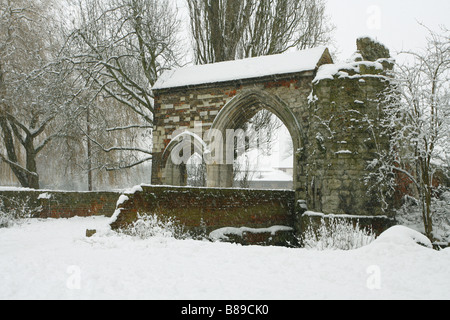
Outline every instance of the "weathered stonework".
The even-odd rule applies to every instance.
[[[388,80],[382,75],[367,74],[361,73],[346,77],[321,80],[314,84],[313,93],[315,100],[311,105],[311,117],[318,121],[312,121],[310,128],[309,141],[304,151],[308,160],[305,171],[307,177],[308,199],[309,206],[318,212],[357,215],[383,215],[387,213],[382,210],[382,205],[376,196],[368,194],[368,189],[365,182],[365,177],[369,174],[368,165],[376,156],[377,148],[387,147],[386,137],[382,137],[379,123],[382,112],[379,102],[379,94],[388,86]]]
[[[175,144],[171,139],[172,132],[181,128],[194,130],[196,122],[202,122],[202,132],[212,128],[221,131],[238,128],[261,109],[266,109],[277,115],[291,133],[295,152],[294,167],[294,187],[297,199],[305,199],[310,210],[330,214],[339,214],[376,216],[390,214],[376,196],[369,194],[364,180],[368,173],[368,163],[374,159],[377,149],[386,147],[385,138],[380,136],[378,125],[382,115],[379,96],[389,83],[385,70],[391,66],[384,57],[378,61],[362,61],[361,56],[353,62],[340,66],[333,64],[327,50],[315,69],[292,74],[268,76],[257,78],[156,90],[155,110],[154,155],[152,181],[153,185],[185,185],[186,178],[182,168],[171,163],[169,156]],[[231,187],[232,165],[208,164],[208,187]]]

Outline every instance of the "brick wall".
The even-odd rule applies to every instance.
[[[21,209],[26,210],[33,214],[33,217],[44,218],[69,218],[78,216],[82,217],[93,216],[110,216],[114,213],[117,201],[120,196],[119,192],[70,192],[52,191],[30,190],[12,190],[8,191],[0,191],[0,200],[5,210],[16,209]]]
[[[191,188],[160,186],[144,186],[141,191],[127,195],[128,200],[119,206],[121,211],[116,221],[110,226],[114,229],[122,228],[136,220],[138,214],[156,214],[162,218],[172,218],[192,231],[199,228],[203,228],[208,232],[225,227],[235,227],[266,228],[274,226],[293,226],[295,206],[295,192],[282,190],[253,190],[206,188]]]
[[[299,235],[310,225],[318,225],[321,219],[330,216],[303,214],[297,210],[295,203],[295,192],[287,190],[260,190],[205,188],[195,188],[160,186],[143,186],[136,192],[126,195],[125,200],[116,207],[119,197],[123,194],[116,192],[65,192],[30,190],[22,190],[0,191],[0,206],[4,209],[17,209],[32,213],[34,218],[62,218],[96,216],[112,216],[114,212],[121,211],[115,222],[111,224],[112,230],[118,230],[137,220],[138,214],[156,214],[162,219],[171,218],[192,233],[206,235],[215,230],[226,227],[263,229],[278,226],[292,227],[294,233],[288,232],[282,232],[276,235],[269,233],[247,233],[240,239],[235,238],[231,240],[245,244],[266,244],[277,245],[285,242],[286,238],[295,234]],[[387,217],[342,216],[353,221],[358,221],[362,227],[371,227],[378,235],[396,222]]]

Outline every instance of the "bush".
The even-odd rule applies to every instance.
[[[432,218],[433,222],[433,233],[434,239],[438,242],[450,242],[450,188],[441,187],[437,191],[435,195],[431,200],[431,205],[433,214]],[[418,200],[410,196],[404,196],[402,206],[396,213],[396,218],[400,225],[403,225],[424,233],[422,209]]]
[[[369,244],[374,241],[376,237],[372,230],[363,229],[359,225],[359,223],[353,224],[353,222],[347,219],[329,218],[326,220],[322,217],[320,226],[318,228],[314,228],[310,225],[301,239],[303,244],[306,249],[323,250],[351,250],[359,248]]]
[[[18,224],[23,220],[31,217],[31,214],[27,207],[22,203],[16,202],[13,208],[8,208],[0,197],[0,228],[8,228]]]
[[[137,237],[141,239],[147,239],[155,237],[169,238],[184,239],[189,238],[189,234],[185,231],[183,227],[179,225],[171,218],[161,219],[157,214],[151,215],[142,215],[138,214],[138,219],[125,229],[120,230],[121,233],[132,236]]]

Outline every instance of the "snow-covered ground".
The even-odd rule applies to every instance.
[[[411,238],[420,238],[420,234],[404,228],[391,229],[370,245],[354,251],[317,251],[276,247],[245,247],[233,244],[165,238],[142,240],[109,233],[102,233],[91,238],[85,238],[85,229],[102,229],[110,220],[102,217],[53,220],[33,220],[19,226],[0,230],[0,299],[144,299],[243,300],[264,299],[275,300],[314,299],[450,299],[450,249],[436,251],[417,245]]]

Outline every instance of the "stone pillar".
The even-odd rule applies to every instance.
[[[317,212],[354,215],[383,215],[383,203],[368,189],[365,180],[370,172],[368,166],[377,156],[377,151],[389,148],[381,134],[379,125],[382,112],[379,94],[385,89],[389,82],[383,71],[381,64],[360,62],[345,67],[342,72],[353,72],[347,76],[337,75],[332,79],[324,79],[314,84],[313,92],[317,99],[314,105],[314,120],[311,124],[308,140],[307,193],[308,207]],[[360,70],[360,73],[355,73],[352,68]]]
[[[161,153],[154,153],[152,157],[152,171],[151,184],[154,185],[162,185],[163,183],[163,174],[161,166],[161,161],[162,163],[161,157]]]
[[[221,164],[211,164],[207,166],[207,187],[212,188],[229,188],[233,187],[233,165]]]
[[[178,167],[172,164],[168,164],[163,170],[163,184],[169,186],[182,186],[181,181],[182,183],[182,179],[180,171]]]

